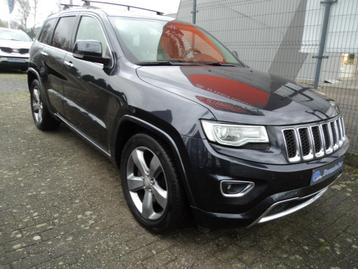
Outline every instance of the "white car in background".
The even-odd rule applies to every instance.
[[[4,70],[11,69],[20,69],[26,71],[28,66],[29,50],[32,44],[32,39],[24,32],[20,30],[11,29],[5,28],[0,28],[0,69]]]

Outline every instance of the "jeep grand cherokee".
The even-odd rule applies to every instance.
[[[200,225],[251,225],[275,219],[297,211],[318,199],[342,172],[343,158],[349,145],[341,114],[335,103],[313,90],[277,76],[256,71],[242,63],[237,56],[211,35],[200,27],[159,15],[138,16],[130,12],[120,14],[91,7],[82,7],[63,11],[47,19],[38,38],[31,47],[28,77],[33,119],[38,129],[45,131],[55,129],[62,122],[113,161],[119,168],[124,196],[132,213],[138,222],[151,231],[163,232],[183,224],[185,217],[193,217]]]

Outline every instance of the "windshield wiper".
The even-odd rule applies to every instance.
[[[137,63],[138,65],[147,66],[166,66],[170,65],[174,66],[179,65],[191,65],[196,64],[196,63],[184,61],[178,60],[173,60],[169,61],[157,61],[149,62],[151,61],[145,62],[141,62]]]
[[[213,62],[212,62],[198,62],[198,64],[206,65],[217,66],[229,66],[234,67],[232,66],[237,66],[236,64],[230,63]]]
[[[154,61],[152,62],[141,62],[137,63],[138,65],[147,66],[165,65],[172,65],[171,62],[167,61]]]
[[[228,63],[214,62],[197,62],[193,61],[175,60],[171,60],[167,61],[157,61],[149,62],[151,61],[145,62],[141,62],[137,63],[138,65],[147,66],[166,66],[170,65],[174,66],[179,65],[202,65],[221,66],[236,66],[238,65]]]

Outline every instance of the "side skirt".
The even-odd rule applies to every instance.
[[[64,123],[72,130],[87,141],[87,142],[93,146],[106,156],[106,157],[111,158],[111,156],[110,152],[109,152],[100,146],[85,134],[74,126],[74,125],[67,121],[67,120],[57,113],[55,113],[55,115],[58,119]]]

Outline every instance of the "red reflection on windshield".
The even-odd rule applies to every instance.
[[[188,61],[201,62],[225,62],[225,59],[220,50],[207,35],[198,28],[192,25],[182,23],[175,21],[167,23],[163,29],[163,32],[159,44],[158,55],[161,55],[165,59]]]
[[[203,74],[194,74],[189,76],[191,83],[195,86],[208,91],[239,101],[249,104],[253,106],[265,107],[267,105],[270,95],[270,94],[260,89],[241,82],[237,80],[234,80],[221,77]]]

